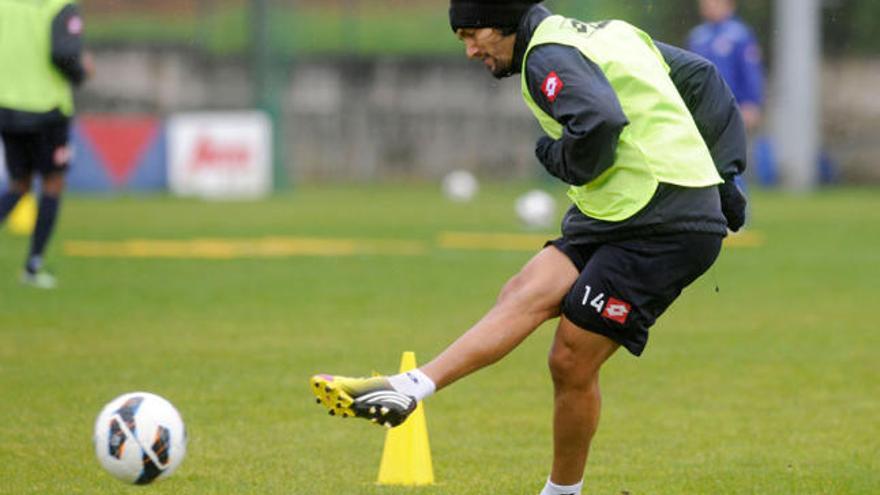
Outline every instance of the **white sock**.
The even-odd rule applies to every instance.
[[[583,480],[573,485],[565,486],[555,484],[548,478],[547,482],[540,495],[581,495],[581,491],[583,486]]]
[[[436,388],[435,383],[419,369],[416,369],[388,377],[388,381],[397,392],[414,397],[417,401],[421,401],[425,398],[433,394]]]

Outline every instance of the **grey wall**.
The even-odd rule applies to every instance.
[[[469,169],[486,178],[526,178],[543,174],[533,155],[534,142],[541,132],[520,98],[518,77],[497,82],[478,64],[457,58],[446,60],[402,59],[339,60],[300,60],[295,67],[278,66],[282,107],[282,135],[289,175],[293,181],[330,180],[376,180],[388,178],[436,178],[455,168]],[[188,110],[250,108],[252,100],[250,71],[246,60],[206,58],[188,49],[118,49],[97,51],[98,75],[79,94],[80,111],[146,112],[164,114]],[[880,142],[877,131],[880,122],[874,80],[880,80],[880,65],[873,61],[836,61],[823,70],[823,143],[839,163],[844,180],[880,182]]]
[[[842,178],[850,182],[865,182],[880,183],[880,100],[877,96],[877,88],[880,88],[880,60],[835,60],[826,63],[823,69],[823,94],[822,98],[823,118],[823,144],[834,159],[840,163]]]
[[[456,168],[475,170],[484,175],[503,177],[523,177],[539,167],[533,156],[533,143],[540,134],[534,119],[521,101],[517,79],[497,82],[480,67],[461,63],[421,64],[379,60],[365,63],[317,63],[300,65],[294,73],[285,100],[285,112],[294,162],[302,178],[327,178],[350,177],[362,179],[403,176],[434,177]]]
[[[292,180],[374,180],[388,178],[434,178],[458,168],[469,169],[484,177],[513,178],[532,177],[542,173],[533,155],[534,142],[541,132],[520,98],[518,78],[497,82],[480,66],[457,60],[436,61],[390,60],[345,60],[301,61],[295,68],[283,67],[278,70],[285,82],[281,86],[283,146]],[[242,60],[208,60],[185,50],[153,51],[131,49],[102,51],[97,54],[98,75],[77,95],[81,112],[146,112],[166,114],[189,110],[250,108],[252,99],[248,65]]]

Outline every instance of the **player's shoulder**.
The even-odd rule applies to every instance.
[[[754,39],[754,34],[750,26],[737,16],[734,16],[723,22],[722,27],[723,35],[734,42],[741,43],[749,42]]]
[[[691,30],[688,36],[688,46],[698,46],[707,44],[710,42],[714,35],[712,27],[708,23],[704,23],[697,26]]]
[[[681,69],[686,68],[693,71],[705,70],[707,68],[714,68],[714,64],[701,55],[693,51],[661,42],[655,40],[655,44],[669,66]]]
[[[574,67],[582,65],[584,61],[584,55],[576,48],[571,46],[553,43],[549,43],[533,47],[526,60],[525,67],[527,74],[539,73],[543,73],[550,69],[558,71],[564,71],[569,70]]]
[[[569,57],[581,53],[576,47],[568,45],[556,43],[544,43],[533,47],[530,52],[528,59],[529,63],[533,61],[537,63],[545,61],[553,61],[558,62],[567,60]]]

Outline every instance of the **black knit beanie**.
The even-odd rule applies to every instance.
[[[449,15],[452,30],[472,28],[499,28],[503,30],[515,30],[519,24],[522,15],[533,5],[543,0],[451,0]]]

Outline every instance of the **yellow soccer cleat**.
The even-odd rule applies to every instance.
[[[342,417],[360,417],[388,427],[399,426],[416,409],[417,401],[412,397],[393,390],[386,377],[354,378],[322,374],[313,376],[310,380],[311,390],[317,398],[317,403],[328,409],[330,415]]]

